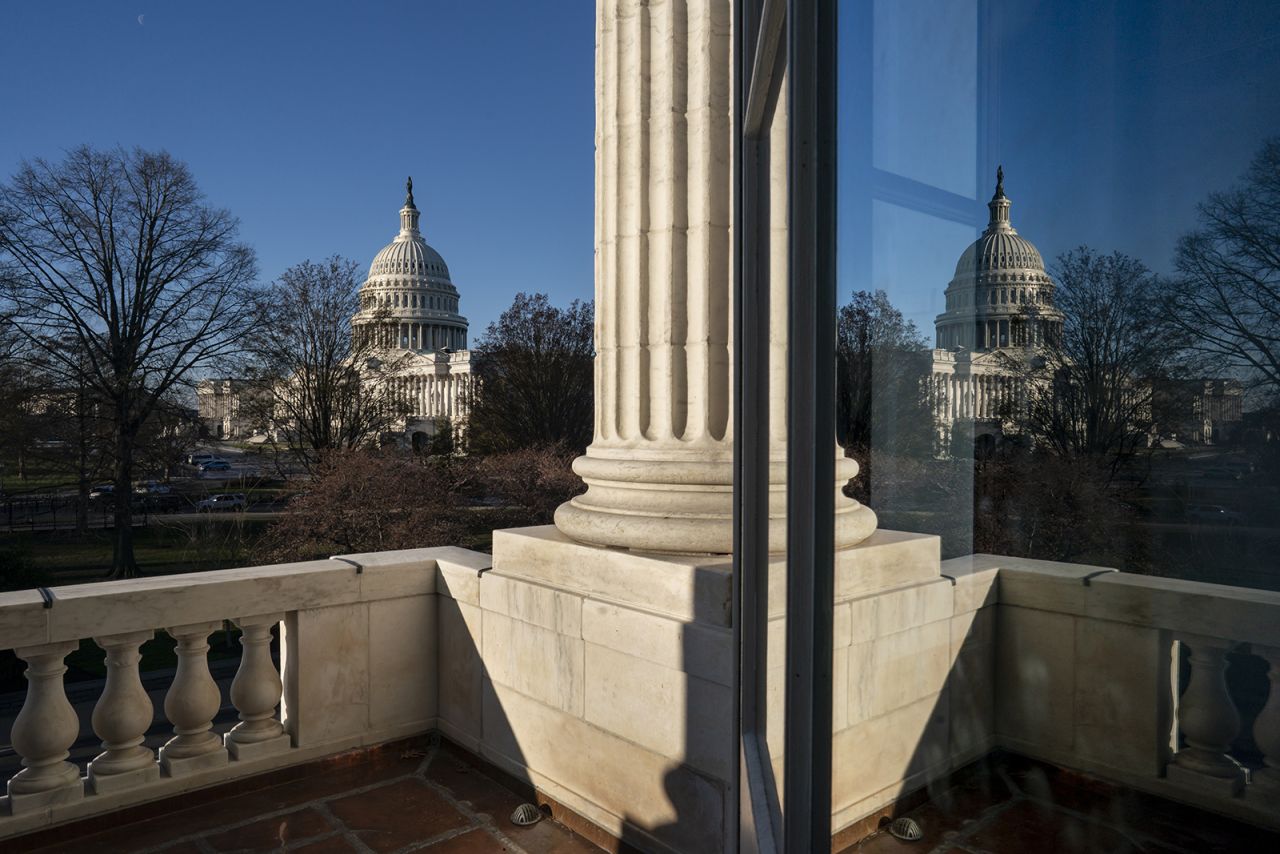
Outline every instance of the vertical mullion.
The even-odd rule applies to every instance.
[[[738,765],[736,787],[736,819],[728,829],[730,839],[738,833],[736,851],[764,853],[778,851],[781,840],[775,837],[779,793],[770,786],[772,775],[766,740],[766,695],[769,450],[768,441],[768,289],[763,279],[767,267],[762,254],[768,247],[767,221],[762,210],[761,135],[745,127],[747,103],[776,86],[774,65],[753,74],[766,10],[763,0],[739,0],[735,32],[735,48],[737,57],[735,127],[737,142],[735,220],[736,283],[734,383],[734,627],[737,685]]]
[[[835,306],[835,0],[789,0],[787,19],[788,59],[788,223],[789,283],[787,473],[787,667],[784,796],[786,811],[784,830],[786,852],[826,850],[830,847],[835,440],[834,396]]]

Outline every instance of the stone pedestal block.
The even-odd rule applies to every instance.
[[[286,752],[292,748],[292,739],[287,733],[283,733],[270,739],[256,742],[241,742],[231,739],[229,733],[224,738],[224,743],[231,758],[238,761],[252,761]]]
[[[160,765],[152,761],[149,765],[124,772],[107,775],[96,774],[93,768],[89,767],[88,778],[89,786],[95,794],[102,795],[124,791],[152,783],[160,779]]]
[[[1244,777],[1243,772],[1231,777],[1214,776],[1197,772],[1171,762],[1166,771],[1166,777],[1169,782],[1180,788],[1210,797],[1227,799],[1239,796],[1244,789]]]

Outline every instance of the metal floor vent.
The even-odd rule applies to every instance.
[[[913,819],[906,817],[902,817],[893,821],[889,826],[889,830],[892,835],[900,840],[911,841],[919,841],[923,836],[923,832],[919,824]]]
[[[511,817],[513,824],[520,826],[526,826],[536,824],[543,816],[543,814],[536,805],[529,803],[523,803],[515,809]]]

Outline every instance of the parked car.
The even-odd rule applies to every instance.
[[[216,494],[200,501],[197,508],[201,511],[242,510],[247,506],[246,497],[242,494],[236,493],[234,494]]]
[[[157,481],[151,480],[135,484],[134,489],[135,494],[144,495],[158,495],[167,494],[172,490],[169,486]]]
[[[1220,505],[1206,504],[1190,504],[1187,509],[1187,516],[1190,521],[1223,524],[1234,524],[1241,521],[1241,514]]]
[[[198,468],[200,473],[204,473],[214,471],[227,471],[231,468],[230,464],[226,460],[218,458],[214,458],[200,464]]]
[[[92,499],[105,498],[114,495],[114,484],[97,484],[90,487],[89,498]]]

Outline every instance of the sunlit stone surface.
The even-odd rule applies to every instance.
[[[725,0],[649,4],[630,0],[606,0],[597,9],[596,109],[596,370],[594,442],[573,467],[588,485],[587,492],[560,507],[555,524],[570,537],[585,543],[671,553],[728,553],[732,545],[732,426],[733,153],[731,4]],[[836,534],[838,547],[859,543],[875,529],[875,514],[839,492],[858,467],[842,457],[838,468]],[[772,449],[771,545],[779,549],[785,541],[784,438]],[[772,157],[777,211],[785,210],[785,148],[775,144]],[[785,258],[786,227],[773,228],[774,256]],[[785,354],[785,338],[770,349],[775,373]],[[772,270],[774,291],[785,286],[785,270]],[[772,394],[774,412],[785,412],[785,395]],[[774,313],[774,333],[785,331],[785,314]],[[773,123],[779,141],[785,140],[785,117]]]

